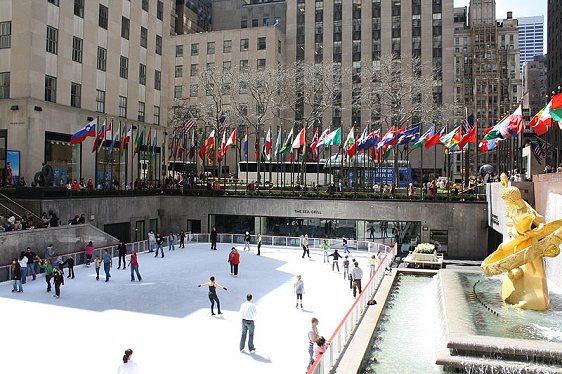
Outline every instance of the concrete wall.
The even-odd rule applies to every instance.
[[[0,234],[0,265],[5,265],[11,262],[11,259],[16,257],[28,246],[42,258],[47,245],[53,244],[57,254],[69,253],[84,247],[89,241],[93,242],[95,247],[99,247],[116,244],[117,240],[106,233],[89,224],[68,226],[68,225],[53,228],[24,231],[8,232]]]

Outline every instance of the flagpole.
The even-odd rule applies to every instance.
[[[423,157],[424,151],[423,153],[423,148],[425,148],[425,144],[422,144],[420,147],[420,193],[422,201],[423,199],[423,187],[424,183],[423,172]]]

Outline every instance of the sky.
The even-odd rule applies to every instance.
[[[496,0],[496,18],[505,18],[507,14],[507,11],[513,11],[513,18],[528,16],[536,16],[543,15],[545,24],[545,35],[544,39],[545,43],[545,54],[546,52],[546,44],[547,0]],[[469,0],[454,0],[454,6],[457,7],[467,6],[469,4]]]

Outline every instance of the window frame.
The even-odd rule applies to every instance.
[[[80,108],[81,108],[81,91],[82,85],[78,83],[74,82],[71,82],[70,105],[71,107]]]
[[[58,29],[53,27],[49,25],[47,25],[46,40],[46,52],[48,52],[57,55],[58,53]]]
[[[72,61],[80,63],[82,63],[83,59],[83,39],[73,36],[72,55]]]
[[[144,85],[146,85],[146,80],[147,68],[145,64],[139,63],[139,74],[138,78],[139,80],[139,84]]]
[[[99,46],[97,48],[96,69],[98,70],[106,72],[107,66],[107,49]]]
[[[57,78],[53,76],[45,75],[45,95],[44,100],[48,102],[51,102],[56,103],[57,80]],[[51,83],[50,85],[47,83]]]
[[[120,56],[120,63],[119,68],[120,74],[120,78],[127,79],[128,79],[128,57],[121,55]]]
[[[99,4],[98,13],[98,27],[100,27],[106,30],[108,29],[108,26],[109,8],[102,4]]]

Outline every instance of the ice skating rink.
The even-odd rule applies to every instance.
[[[256,256],[255,246],[247,253],[238,245],[241,256],[238,278],[231,277],[227,258],[232,245],[218,243],[218,251],[210,251],[210,244],[188,244],[185,249],[165,250],[165,258],[154,258],[153,253],[139,254],[139,268],[143,281],[130,282],[130,270],[117,270],[116,258],[111,271],[111,280],[106,283],[101,268],[100,281],[96,281],[94,267],[75,267],[76,279],[66,279],[59,300],[46,291],[45,277],[40,276],[33,282],[29,276],[23,293],[11,293],[12,282],[0,283],[0,306],[3,324],[0,354],[2,372],[97,374],[116,373],[125,349],[131,348],[143,374],[178,373],[286,374],[305,373],[308,360],[307,334],[312,316],[319,319],[319,333],[328,339],[354,301],[348,281],[344,281],[342,273],[332,272],[331,265],[323,263],[322,252],[317,248],[311,249],[311,259],[301,259],[302,250],[295,248],[262,246],[261,256]],[[258,313],[255,323],[255,353],[239,352],[241,325],[239,309],[248,292],[253,294]],[[211,316],[207,288],[198,288],[197,284],[206,282],[212,274],[229,291],[217,290],[223,315]],[[305,285],[302,310],[295,308],[294,282],[296,274],[301,274]],[[352,251],[351,257],[357,258],[364,274],[363,284],[367,283],[369,254]]]

